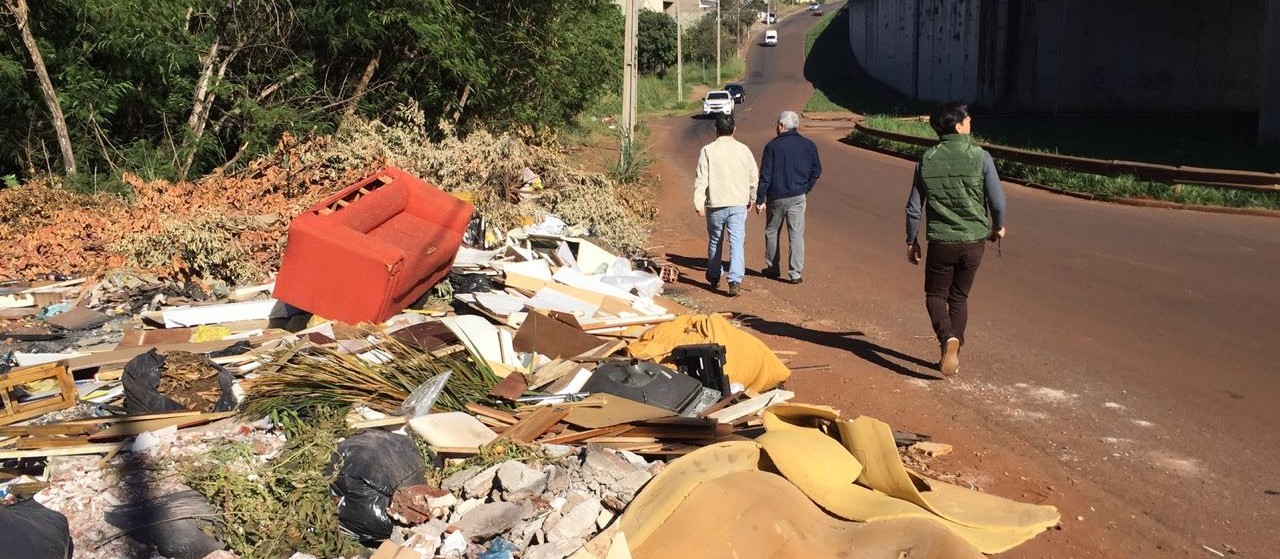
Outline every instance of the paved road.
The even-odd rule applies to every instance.
[[[984,419],[1027,441],[1062,468],[1098,482],[1113,497],[1184,540],[1160,547],[1200,555],[1196,541],[1222,550],[1224,542],[1258,557],[1272,553],[1266,541],[1280,519],[1280,476],[1280,219],[1128,207],[1072,199],[1006,184],[1009,201],[1008,235],[1001,256],[989,248],[972,296],[970,333],[959,376],[942,384],[957,405],[976,408]],[[927,377],[934,374],[918,361],[937,359],[923,305],[921,269],[905,263],[902,211],[913,167],[909,162],[839,144],[835,133],[813,130],[826,169],[809,202],[806,282],[801,289],[771,289],[771,295],[812,317],[854,316],[891,350],[883,374]],[[739,137],[759,155],[780,110],[802,108],[812,89],[803,76],[803,35],[816,19],[802,13],[781,22],[779,47],[751,47],[746,82],[749,102],[738,112]],[[676,182],[689,180],[698,148],[714,137],[709,120],[679,118],[653,123],[658,153]],[[761,267],[761,219],[749,222],[748,268]],[[706,234],[692,218],[682,226],[691,240]],[[667,189],[666,197],[687,195],[683,189]]]

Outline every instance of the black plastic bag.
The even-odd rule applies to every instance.
[[[449,274],[448,280],[452,286],[454,293],[464,293],[487,292],[497,289],[497,287],[490,277],[483,274],[465,274],[453,272]]]
[[[6,507],[0,507],[0,556],[26,559],[66,559],[71,557],[73,552],[73,543],[70,535],[68,520],[63,514],[45,507],[34,500],[28,500]]]
[[[202,526],[211,526],[220,515],[201,494],[191,490],[186,490],[155,498],[149,498],[119,506],[105,514],[105,520],[110,524],[127,532],[136,540],[145,544],[155,545],[161,555],[174,559],[201,559],[215,551],[223,549],[226,545],[202,531]]]
[[[124,389],[126,413],[133,414],[159,413],[186,410],[182,405],[157,391],[161,379],[165,358],[154,349],[134,357],[125,366],[122,382]],[[209,362],[210,366],[216,368],[221,394],[213,412],[231,411],[237,406],[232,387],[235,378],[226,370]],[[236,355],[236,352],[227,353],[228,349],[217,352],[222,355]]]
[[[394,492],[402,486],[425,484],[425,463],[416,445],[410,437],[379,430],[366,430],[350,437],[340,443],[329,465],[329,472],[338,467],[338,473],[331,486],[332,493],[342,498],[338,506],[340,524],[363,542],[384,540],[390,537],[393,525],[387,510]]]

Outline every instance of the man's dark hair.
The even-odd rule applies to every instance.
[[[734,117],[730,114],[718,114],[715,119],[715,125],[717,136],[727,136],[733,134],[736,125]]]
[[[940,105],[930,114],[930,124],[934,131],[940,136],[947,134],[953,134],[957,132],[956,126],[963,122],[965,118],[969,116],[966,103],[958,101],[951,101]]]

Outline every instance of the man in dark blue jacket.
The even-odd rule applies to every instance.
[[[785,111],[780,114],[777,125],[777,136],[765,146],[760,167],[760,177],[756,200],[756,213],[760,213],[767,208],[768,214],[765,232],[765,255],[766,265],[762,275],[773,278],[781,277],[778,233],[782,225],[786,221],[789,244],[789,283],[801,284],[804,256],[804,218],[807,196],[820,176],[822,171],[816,144],[798,133],[799,116],[794,111]]]

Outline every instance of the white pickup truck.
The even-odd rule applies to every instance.
[[[707,93],[703,104],[703,115],[709,115],[717,113],[732,114],[734,109],[734,102],[730,93],[724,90],[715,90]]]

